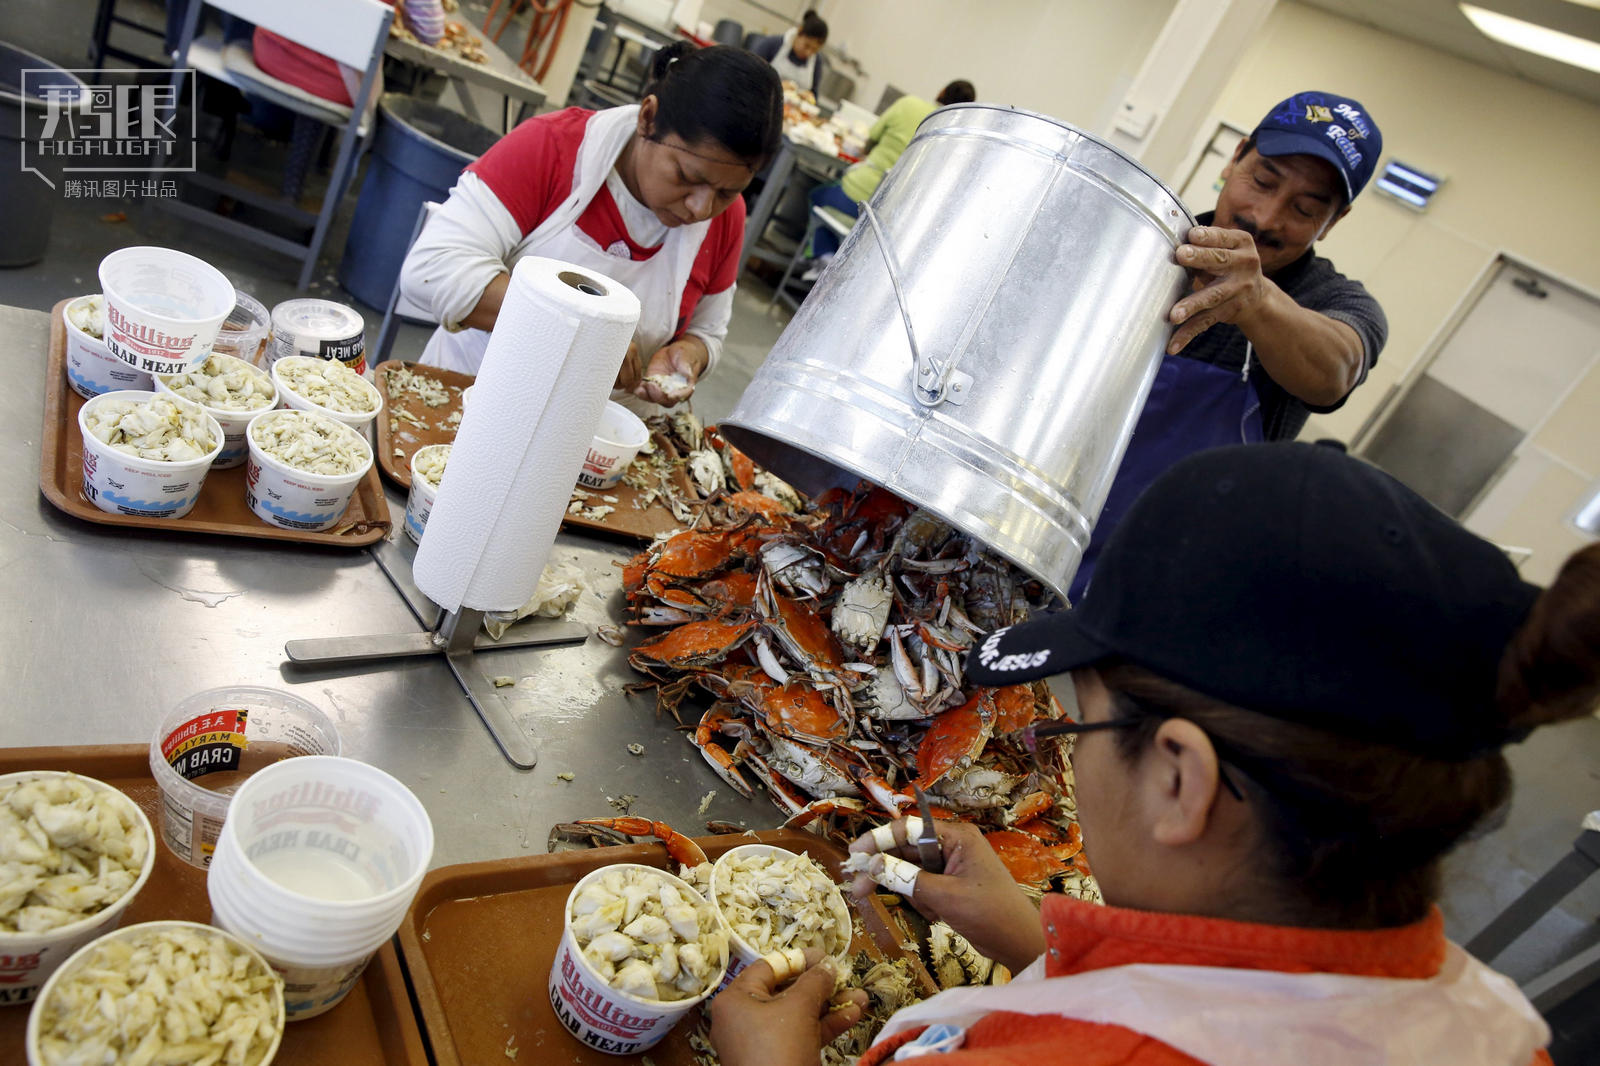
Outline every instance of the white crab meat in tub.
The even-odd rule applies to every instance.
[[[359,415],[374,412],[378,404],[376,389],[361,376],[336,360],[296,356],[278,360],[276,365],[280,379],[295,394],[315,404],[338,413]]]
[[[838,906],[837,888],[824,870],[809,855],[781,855],[769,853],[733,856],[717,870],[717,900],[724,918],[735,933],[761,955],[785,948],[816,948],[831,956],[841,955],[849,944],[851,929],[848,913]]]
[[[262,410],[272,406],[276,398],[275,389],[267,375],[239,358],[213,354],[199,365],[181,373],[161,378],[165,386],[184,398],[214,409],[232,411]]]
[[[0,785],[0,931],[38,933],[74,923],[117,902],[132,888],[146,861],[149,843],[130,800],[119,793],[96,788],[74,777],[49,777]]]
[[[104,330],[104,297],[98,293],[70,306],[67,311],[68,318],[76,328],[96,339],[102,339]]]
[[[367,446],[355,433],[339,423],[311,412],[283,410],[261,416],[251,422],[249,432],[253,441],[266,454],[289,467],[324,476],[341,476],[354,473],[368,462]]]
[[[203,410],[191,402],[166,396],[157,396],[141,401],[113,399],[100,400],[85,417],[85,424],[96,439],[118,451],[147,460],[181,462],[201,459],[217,446]]]
[[[579,893],[572,906],[572,930],[586,959],[612,988],[645,999],[667,1002],[697,997],[718,978],[726,957],[727,937],[708,902],[687,894],[661,874],[637,868],[608,870]]]
[[[435,489],[439,486],[451,452],[452,445],[431,445],[419,450],[413,458],[413,468],[416,474]]]
[[[37,1005],[43,1066],[87,1066],[93,1064],[156,1063],[179,1066],[217,1063],[221,1066],[257,1066],[276,1039],[280,1020],[274,989],[282,983],[262,962],[222,936],[195,929],[148,929],[131,938],[104,940]]]

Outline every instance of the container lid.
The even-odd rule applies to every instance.
[[[365,321],[357,311],[346,305],[324,299],[306,298],[286,301],[275,306],[272,312],[272,324],[275,331],[332,340],[349,338],[364,333]]]

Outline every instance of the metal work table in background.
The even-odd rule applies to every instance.
[[[586,52],[580,65],[578,80],[597,78],[613,43],[617,39],[618,29],[624,27],[633,32],[626,40],[645,45],[636,38],[642,37],[658,49],[682,39],[675,28],[658,25],[632,17],[602,3],[598,8],[592,32],[597,29],[602,35]],[[615,74],[617,64],[613,64],[611,75]]]
[[[522,725],[543,747],[537,768],[523,773],[507,764],[440,657],[392,662],[371,670],[305,670],[285,665],[284,642],[295,638],[406,631],[418,623],[368,551],[319,549],[195,535],[153,535],[80,522],[57,512],[39,493],[38,478],[48,314],[0,305],[0,355],[14,384],[0,396],[0,436],[11,459],[0,472],[0,645],[6,647],[0,747],[148,742],[157,722],[178,700],[227,683],[283,687],[316,703],[338,723],[346,754],[387,770],[413,789],[429,811],[436,829],[435,865],[544,852],[552,823],[614,814],[606,798],[635,793],[634,811],[700,835],[707,817],[767,828],[779,822],[778,810],[762,795],[745,801],[717,778],[669,718],[657,722],[650,695],[628,696],[621,687],[640,678],[626,666],[626,652],[591,637],[584,645],[480,653],[484,670],[519,678],[515,688],[502,689]],[[563,534],[552,556],[576,561],[591,583],[573,613],[585,625],[620,621],[620,571],[612,564],[633,554],[630,546]],[[404,496],[390,491],[395,538],[403,538]],[[696,814],[703,795],[718,791],[707,815]],[[628,754],[629,742],[646,746],[642,757]],[[565,770],[577,775],[571,784],[556,780]]]
[[[469,85],[481,86],[502,97],[501,132],[507,132],[543,104],[547,96],[543,88],[480,30],[469,25],[454,15],[447,20],[462,27],[479,40],[488,58],[486,64],[477,64],[424,44],[391,36],[384,49],[386,55],[443,73],[450,79],[466,116],[481,125],[493,128],[482,116]],[[513,99],[520,104],[514,114],[511,108]]]
[[[743,247],[740,262],[742,270],[752,256],[783,266],[789,262],[792,254],[760,247],[759,243],[788,186],[797,164],[824,181],[836,181],[853,163],[792,140],[785,136],[781,142],[780,151],[769,167],[762,187],[747,217]]]

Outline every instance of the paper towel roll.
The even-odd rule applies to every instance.
[[[602,275],[551,259],[527,256],[516,264],[475,384],[472,403],[459,428],[451,456],[413,566],[417,587],[445,609],[515,610],[532,596],[639,316],[639,301],[626,287]]]

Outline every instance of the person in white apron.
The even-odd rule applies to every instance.
[[[771,68],[740,48],[698,49],[682,41],[660,51],[654,60],[654,79],[641,104],[595,112],[571,108],[524,122],[465,170],[447,201],[432,214],[401,268],[402,294],[441,322],[422,356],[425,364],[476,374],[515,263],[526,254],[561,260],[626,285],[639,299],[642,311],[634,343],[618,375],[614,397],[644,416],[689,398],[697,382],[714,369],[728,325],[743,238],[744,208],[740,193],[777,149],[781,132],[782,88]]]
[[[798,25],[789,29],[783,34],[757,38],[751,42],[751,51],[769,62],[783,82],[792,83],[799,89],[817,94],[820,86],[821,66],[817,57],[827,40],[829,32],[828,24],[813,10],[807,10]]]
[[[1028,1063],[1032,1066],[1286,1066],[1548,1066],[1549,1027],[1515,985],[1446,939],[1437,899],[1441,857],[1510,800],[1510,774],[1502,749],[1540,725],[1588,715],[1600,697],[1600,544],[1572,555],[1548,590],[1523,582],[1506,556],[1379,470],[1325,446],[1221,447],[1180,460],[1136,501],[1102,555],[1098,577],[1078,607],[987,635],[968,657],[968,677],[984,687],[1028,683],[1071,670],[1081,721],[1035,722],[1043,752],[1057,733],[1078,734],[1070,759],[1083,842],[1106,905],[1047,894],[1037,911],[975,826],[939,820],[940,870],[920,868],[909,818],[851,844],[870,863],[852,887],[861,895],[891,883],[931,920],[939,918],[1017,976],[1007,984],[952,989],[893,1014],[858,1066],[923,1056],[955,1066]],[[820,955],[785,989],[765,962],[750,966],[714,1000],[711,1039],[724,1066],[816,1063],[820,1044],[859,1019],[863,992],[835,996],[832,971]]]

